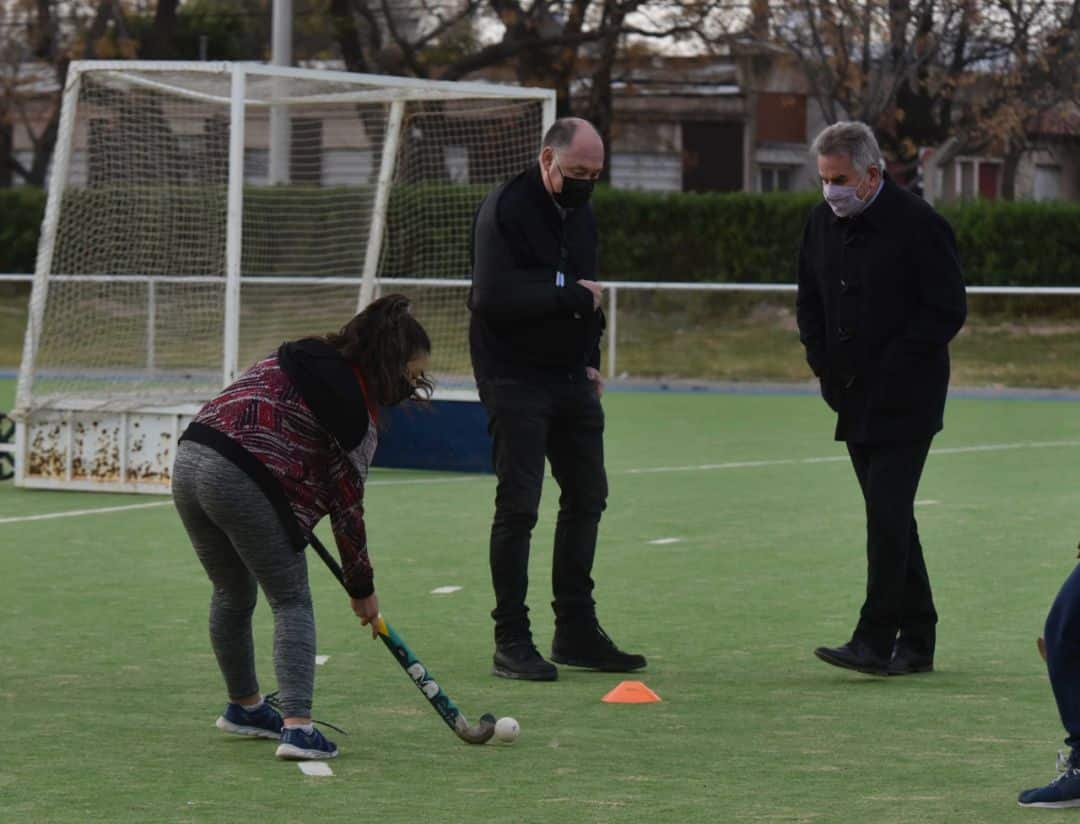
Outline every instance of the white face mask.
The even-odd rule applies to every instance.
[[[856,215],[866,208],[867,202],[859,198],[856,193],[858,186],[849,186],[826,183],[823,186],[823,194],[826,201],[837,216],[841,218],[847,218]]]

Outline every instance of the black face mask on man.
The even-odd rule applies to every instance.
[[[563,179],[561,191],[553,193],[553,199],[561,208],[570,210],[578,208],[588,202],[594,189],[595,181],[587,179],[568,177],[563,171],[556,156],[553,160],[554,165],[558,168]]]

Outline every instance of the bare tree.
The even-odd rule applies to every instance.
[[[812,93],[828,121],[832,122],[849,117],[876,124],[894,104],[898,92],[935,54],[940,44],[940,26],[934,26],[937,3],[933,0],[882,0],[827,2],[802,0],[798,3],[784,4],[773,12],[775,37],[794,57],[807,79]]]
[[[177,12],[180,0],[157,0],[152,26],[140,50],[142,58],[159,60],[174,59],[180,56],[175,52],[175,34],[177,26]]]
[[[1077,94],[1078,28],[1078,1],[1033,0],[802,0],[796,3],[772,4],[773,35],[803,70],[812,94],[829,122],[851,117],[876,125],[885,145],[902,162],[914,162],[918,146],[937,145],[952,137],[955,150],[981,151],[993,146],[1006,157],[1003,194],[1011,197],[1017,161],[1029,144],[1027,136],[1031,120]]]
[[[59,91],[46,92],[41,89],[49,79],[55,80],[56,86],[62,89],[69,59],[69,55],[56,4],[47,0],[24,0],[6,8],[9,25],[5,27],[2,49],[4,57],[4,81],[0,101],[4,134],[2,142],[5,183],[10,184],[13,173],[27,183],[42,185],[58,129],[60,96]],[[28,163],[16,156],[14,134],[16,127],[24,130],[31,145],[31,157]],[[51,74],[51,79],[41,70],[46,68]]]
[[[60,113],[61,93],[66,81],[68,64],[72,59],[125,58],[170,59],[190,54],[177,37],[182,11],[180,0],[10,0],[0,4],[0,105],[0,185],[11,185],[16,177],[29,184],[43,185],[57,135]],[[222,2],[223,15],[215,13],[212,0],[190,3],[189,25],[201,25],[191,20],[221,22],[230,14],[247,20],[249,28],[257,28],[249,17],[266,9],[262,0],[243,0],[242,4]],[[29,144],[29,158],[16,154],[15,136],[18,130]],[[233,55],[250,59],[262,56],[256,53]]]
[[[725,0],[697,0],[691,4],[677,0],[458,0],[454,2],[418,0],[409,19],[394,11],[402,7],[384,0],[330,0],[332,25],[347,69],[461,81],[473,73],[505,66],[522,85],[554,88],[558,114],[571,114],[571,95],[576,85],[582,92],[576,113],[591,120],[610,146],[613,104],[612,84],[632,54],[648,50],[647,43],[697,40],[698,48],[709,47],[708,33],[722,29],[723,13],[731,5]],[[496,33],[483,40],[477,34],[479,29]],[[453,35],[459,34],[458,49],[451,46]],[[472,36],[459,37],[464,29]]]
[[[1033,147],[1032,134],[1038,131],[1042,121],[1066,104],[1080,105],[1080,0],[1065,3],[1000,1],[993,4],[994,16],[1006,23],[995,30],[1007,33],[1000,43],[1001,57],[992,73],[992,82],[981,82],[967,109],[966,116],[957,126],[966,143],[975,148],[995,146],[1003,157],[1002,196],[1011,200],[1015,193],[1015,177],[1021,154]]]
[[[133,57],[136,45],[126,32],[122,0],[100,0],[96,3],[85,0],[16,0],[4,6],[5,25],[0,36],[0,54],[3,64],[3,82],[0,86],[0,163],[3,169],[0,185],[10,185],[15,174],[28,184],[43,185],[56,140],[59,123],[61,96],[70,60],[104,57]],[[23,130],[30,144],[30,159],[26,160],[16,156],[14,134],[16,127]]]

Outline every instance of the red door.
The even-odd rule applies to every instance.
[[[979,197],[986,199],[997,199],[999,191],[1000,164],[980,163],[978,168],[979,188]]]

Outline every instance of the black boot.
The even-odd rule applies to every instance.
[[[553,681],[557,679],[558,673],[557,668],[542,657],[529,639],[497,645],[493,660],[492,674],[503,678],[538,681]]]
[[[928,644],[924,641],[916,643],[901,636],[894,645],[888,669],[890,675],[901,675],[932,672],[934,654],[932,638]]]
[[[814,654],[820,659],[831,665],[860,672],[871,675],[884,676],[889,674],[889,658],[879,655],[866,643],[854,638],[847,643],[836,648],[820,647],[814,650]]]
[[[608,672],[629,672],[642,669],[646,666],[646,660],[644,656],[621,651],[597,623],[581,625],[570,625],[557,627],[552,647],[551,659],[557,663]]]

